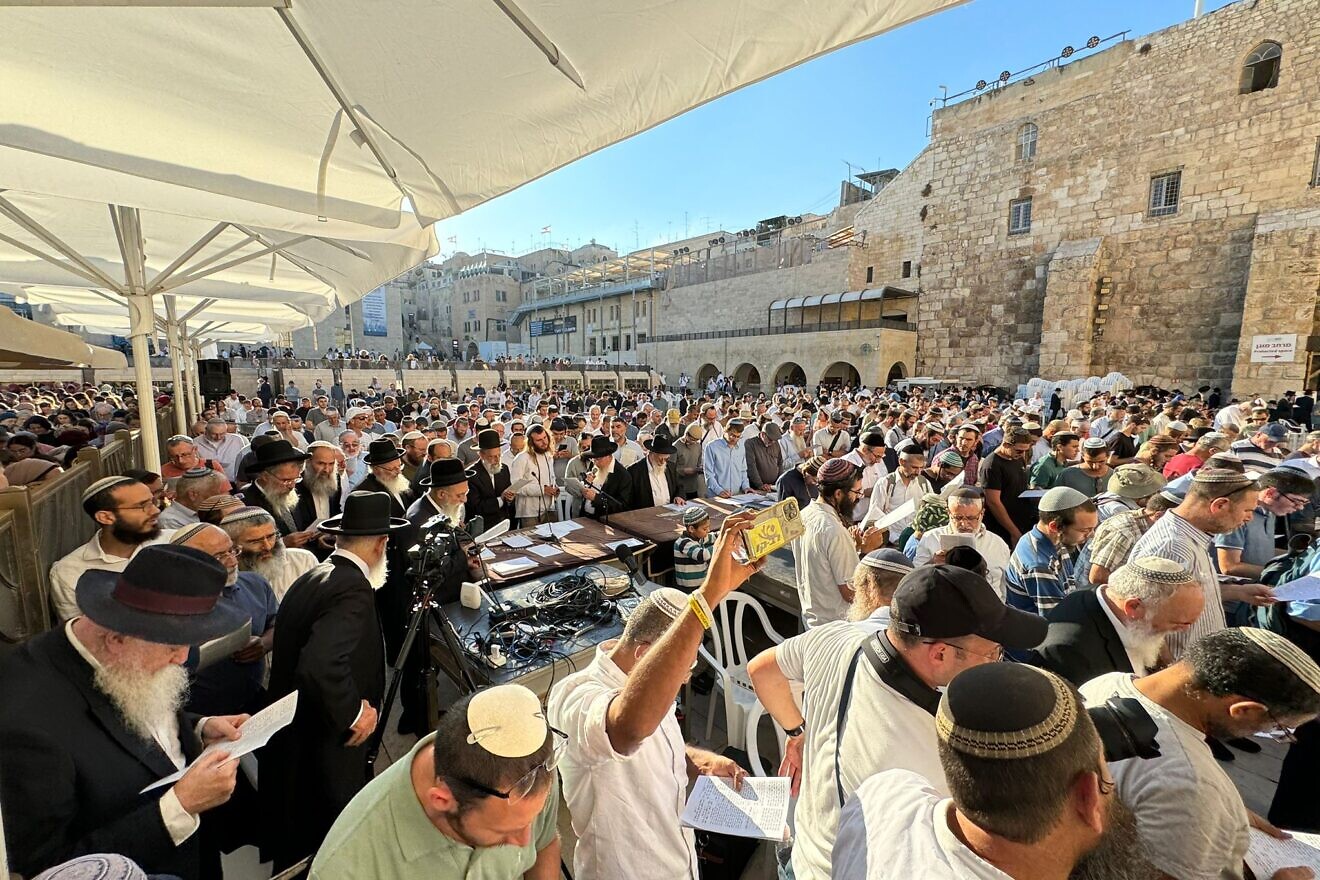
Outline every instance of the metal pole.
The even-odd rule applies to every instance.
[[[123,259],[130,321],[130,339],[133,356],[138,408],[142,434],[143,464],[146,470],[159,472],[161,463],[158,432],[147,339],[154,333],[154,314],[151,295],[146,288],[144,243],[140,225],[140,216],[137,209],[118,206],[111,206],[111,216]]]
[[[163,298],[166,311],[165,331],[167,344],[170,352],[170,365],[173,388],[172,396],[176,433],[187,434],[186,408],[183,404],[184,396],[184,387],[182,373],[180,336],[174,297],[166,294]]]

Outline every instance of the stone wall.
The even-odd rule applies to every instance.
[[[1233,380],[1258,213],[1320,207],[1320,193],[1311,184],[1320,129],[1320,0],[1259,0],[1237,3],[1192,21],[1149,35],[935,112],[931,143],[912,165],[857,216],[868,246],[854,255],[854,265],[893,265],[898,254],[920,248],[919,373],[1009,386],[1037,374],[1059,379],[1121,370],[1137,381],[1190,387]],[[1258,93],[1239,93],[1243,59],[1267,38],[1283,44],[1283,61],[1277,86]],[[1181,172],[1178,211],[1166,217],[1148,212],[1152,175]],[[1307,232],[1289,233],[1272,258],[1309,276],[1316,259],[1307,256]],[[1010,201],[1032,199],[1030,230],[1009,234]],[[1038,128],[1035,157],[1016,156],[1019,135],[1028,122]],[[1077,243],[1096,240],[1094,260],[1076,251]],[[1286,324],[1304,324],[1300,301]],[[1107,277],[1109,286],[1102,315],[1099,285]],[[1287,282],[1303,298],[1309,281]],[[913,217],[914,189],[921,203]]]

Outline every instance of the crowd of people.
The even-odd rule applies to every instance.
[[[0,794],[13,871],[33,877],[70,859],[106,853],[184,880],[220,877],[220,854],[254,843],[279,871],[304,864],[314,877],[560,877],[560,827],[572,826],[575,880],[694,879],[713,869],[680,819],[690,782],[706,774],[740,786],[752,768],[685,738],[673,708],[726,597],[763,567],[741,551],[757,500],[796,501],[803,530],[790,547],[802,632],[756,655],[746,668],[757,699],[786,735],[781,768],[796,795],[791,834],[775,850],[780,878],[1013,878],[1019,880],[1245,877],[1250,835],[1320,830],[1309,774],[1320,764],[1320,598],[1275,599],[1274,587],[1320,570],[1320,431],[1311,432],[1312,394],[1222,402],[1219,391],[1125,390],[1084,399],[1008,399],[988,389],[909,390],[827,387],[739,393],[729,381],[695,389],[684,372],[677,389],[435,388],[260,386],[211,401],[188,431],[165,441],[160,472],[130,471],[93,482],[80,500],[90,538],[50,568],[51,628],[0,658]],[[681,523],[671,582],[641,599],[618,637],[540,696],[517,683],[481,689],[431,713],[435,692],[422,642],[404,643],[416,599],[407,551],[440,522],[462,537],[444,549],[436,600],[449,603],[484,573],[466,528],[520,527],[669,505]],[[135,401],[120,388],[0,391],[6,477],[37,456],[55,468],[135,419]],[[1268,817],[1249,811],[1223,766],[1268,736],[1290,744]],[[252,756],[226,759],[252,713],[297,692],[295,720]],[[390,665],[401,665],[397,726],[417,744],[378,773],[373,763]],[[1270,880],[1305,880],[1311,869],[1284,864]],[[712,529],[712,504],[730,514]]]

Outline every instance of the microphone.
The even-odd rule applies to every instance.
[[[631,583],[636,587],[640,587],[641,583],[645,581],[640,572],[640,564],[634,555],[633,548],[626,545],[621,545],[616,548],[615,554],[618,561],[622,562],[629,573]]]

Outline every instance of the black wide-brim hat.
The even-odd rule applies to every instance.
[[[91,621],[111,631],[157,644],[195,646],[233,632],[251,618],[238,608],[217,604],[227,578],[227,570],[210,555],[194,548],[167,544],[144,546],[132,558],[123,572],[89,569],[78,580],[75,591],[77,605]]]
[[[432,462],[427,475],[417,482],[420,488],[431,488],[444,487],[466,482],[468,478],[463,464],[459,459],[447,458]]]
[[[590,450],[586,455],[587,458],[594,459],[612,455],[618,450],[618,444],[607,437],[602,435],[593,435]]]
[[[380,465],[389,463],[403,457],[404,453],[402,449],[398,447],[389,439],[374,440],[369,444],[368,451],[363,460],[367,465]]]
[[[309,453],[302,452],[295,448],[288,440],[276,439],[258,446],[253,445],[254,460],[248,467],[249,472],[254,473],[268,469],[277,465],[292,462],[301,463],[310,457]]]
[[[343,505],[343,513],[339,516],[328,518],[318,527],[323,532],[348,536],[375,536],[386,535],[411,527],[407,519],[391,517],[391,497],[384,492],[355,491],[349,494]]]
[[[488,428],[480,431],[477,435],[477,447],[481,450],[485,450],[502,448],[502,441],[498,432],[493,429]]]
[[[676,453],[676,448],[673,444],[672,440],[667,433],[663,434],[657,433],[651,438],[643,442],[643,446],[650,452],[660,455],[667,455]]]

